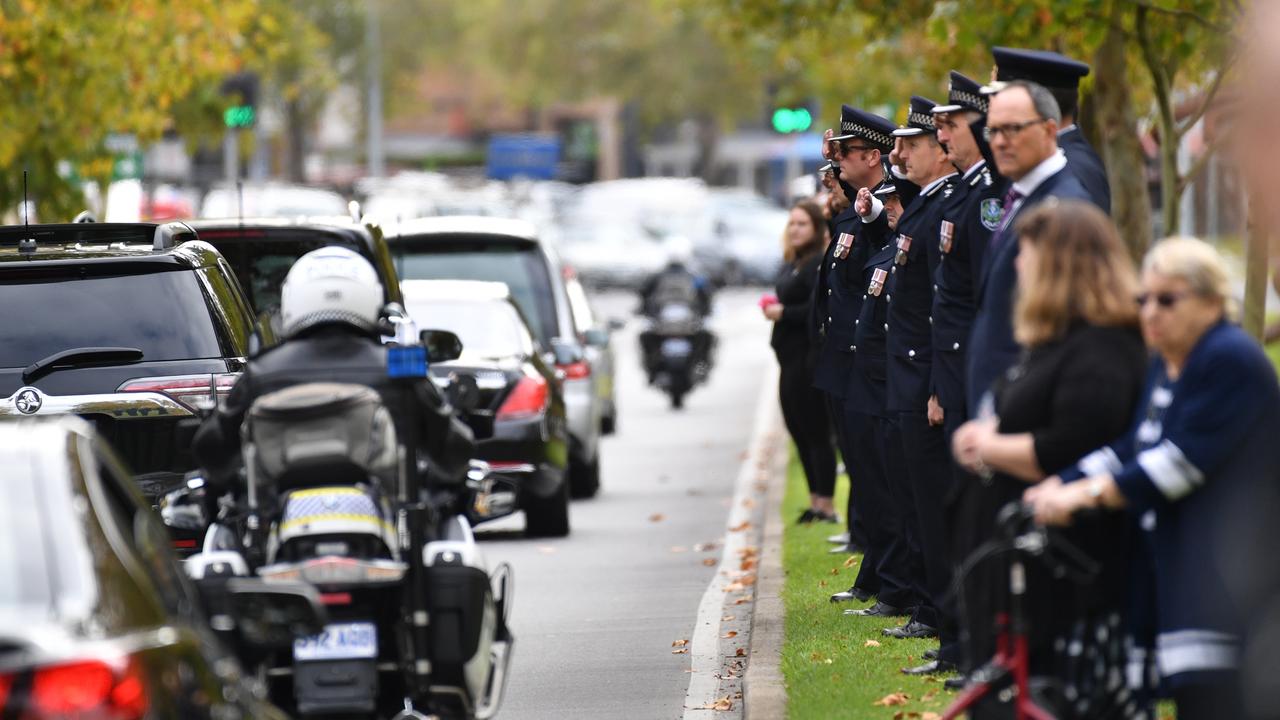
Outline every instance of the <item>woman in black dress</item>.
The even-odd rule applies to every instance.
[[[1015,336],[1024,349],[1023,357],[995,384],[985,405],[989,413],[959,428],[952,443],[957,462],[975,473],[984,486],[976,517],[966,517],[979,541],[995,537],[994,516],[1005,503],[1018,500],[1027,487],[1075,464],[1084,454],[1123,435],[1143,388],[1147,356],[1138,325],[1136,273],[1112,223],[1098,209],[1084,203],[1057,201],[1043,204],[1019,218],[1018,295],[1014,319]],[[1107,560],[1101,575],[1083,587],[1054,577],[1040,564],[1028,563],[1027,608],[1031,624],[1031,673],[1055,680],[1052,696],[1062,717],[1109,717],[1125,702],[1123,617],[1128,526],[1120,516],[1100,516],[1082,521],[1062,535],[1092,558]],[[992,620],[1002,604],[1009,580],[1003,563],[989,562],[966,583],[968,633],[978,664],[992,653]]]
[[[791,210],[784,238],[784,257],[786,264],[776,285],[776,302],[766,303],[762,309],[766,318],[774,322],[771,340],[780,368],[779,396],[786,426],[794,441],[809,486],[811,505],[800,518],[801,522],[838,520],[833,504],[836,464],[829,417],[822,393],[813,387],[813,369],[814,355],[809,332],[810,303],[826,241],[826,225],[819,205],[806,199],[795,204]]]

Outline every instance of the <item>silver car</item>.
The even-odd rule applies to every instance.
[[[575,321],[563,264],[550,244],[541,241],[536,227],[523,221],[485,217],[453,216],[416,219],[385,227],[385,232],[400,279],[503,281],[510,289],[511,295],[529,321],[532,331],[561,379],[568,416],[570,436],[569,481],[572,496],[580,498],[595,496],[600,484],[600,442],[602,419],[607,411],[598,386],[596,372]]]
[[[622,326],[621,321],[611,320],[606,324],[601,324],[594,311],[582,284],[569,267],[564,272],[568,295],[576,329],[591,366],[597,394],[602,405],[601,432],[605,435],[614,434],[617,426],[617,410],[614,377],[615,360],[611,342],[611,333]]]

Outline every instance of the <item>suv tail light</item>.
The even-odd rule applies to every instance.
[[[537,416],[545,411],[549,397],[549,385],[545,378],[539,375],[526,375],[520,379],[518,383],[511,391],[497,412],[496,418],[505,420],[527,418]]]
[[[91,659],[41,667],[20,674],[32,673],[25,699],[15,688],[15,674],[0,674],[0,715],[28,720],[68,720],[72,718],[100,718],[104,720],[141,720],[146,714],[149,704],[142,673],[136,662],[130,659],[115,661]]]
[[[576,380],[589,378],[591,373],[591,367],[588,361],[582,360],[580,361],[563,365],[557,365],[557,369],[561,371],[565,380]]]
[[[138,378],[126,381],[117,388],[117,392],[154,392],[164,394],[178,402],[194,409],[205,403],[221,403],[229,393],[239,376],[233,373],[225,374],[205,374],[174,376],[162,376]]]

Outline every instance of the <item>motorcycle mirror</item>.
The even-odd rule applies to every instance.
[[[328,621],[328,616],[316,590],[312,586],[301,583],[268,583],[258,578],[234,578],[227,581],[232,613],[242,639],[252,646],[263,649],[282,649],[292,647],[294,639],[320,633]]]
[[[461,356],[463,349],[463,344],[456,334],[445,330],[428,329],[421,332],[419,337],[422,345],[427,348],[429,362],[445,362],[455,360]]]

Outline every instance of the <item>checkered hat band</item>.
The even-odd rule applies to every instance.
[[[934,130],[935,128],[932,115],[913,112],[908,115],[908,125],[929,130]]]
[[[875,144],[888,147],[894,145],[893,138],[887,134],[854,122],[842,121],[841,126],[842,134],[855,134]]]
[[[949,104],[956,105],[960,105],[976,109],[984,114],[987,112],[989,104],[986,97],[973,93],[952,89],[949,95]]]

